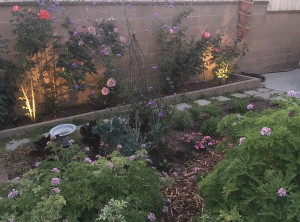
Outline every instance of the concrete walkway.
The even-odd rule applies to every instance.
[[[299,94],[300,96],[300,68],[290,71],[284,72],[270,73],[263,75],[266,79],[266,81],[264,83],[265,87],[268,88],[285,92],[292,90],[296,92],[298,96]]]

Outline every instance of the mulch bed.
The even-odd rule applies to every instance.
[[[176,179],[174,187],[169,188],[165,187],[162,192],[167,199],[168,197],[171,201],[168,214],[162,220],[162,222],[186,222],[191,221],[197,215],[203,214],[204,209],[205,205],[205,201],[200,195],[197,189],[197,184],[196,180],[197,174],[204,174],[212,172],[215,165],[222,160],[222,156],[217,152],[213,150],[207,150],[209,151],[198,153],[194,152],[194,158],[191,160],[185,163],[182,167],[184,170],[180,173]],[[198,172],[194,169],[198,167]]]

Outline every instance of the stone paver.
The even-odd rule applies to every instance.
[[[254,90],[248,90],[250,91],[246,91],[243,93],[250,95],[255,95],[259,94],[259,92]]]
[[[237,93],[232,94],[230,95],[237,98],[242,98],[240,99],[245,98],[250,96],[246,94]]]
[[[273,89],[267,88],[258,88],[254,90],[257,91],[261,93],[263,93],[271,91]]]
[[[215,99],[219,101],[223,102],[231,100],[232,99],[222,96],[218,96],[216,97],[212,97],[212,99]]]
[[[201,106],[205,106],[211,103],[210,101],[202,99],[194,101],[196,103]]]
[[[191,108],[191,106],[185,103],[183,103],[175,105],[175,108],[180,111],[181,111]]]
[[[17,148],[21,145],[25,144],[30,142],[30,140],[26,138],[25,138],[18,140],[14,140],[14,139],[6,144],[5,147],[6,150],[9,151],[15,150]]]
[[[271,92],[265,92],[267,93],[261,93],[254,96],[259,97],[260,97],[264,99],[270,99],[272,94]]]

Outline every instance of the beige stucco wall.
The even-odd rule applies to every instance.
[[[300,56],[300,31],[299,26],[300,16],[300,12],[268,12],[268,1],[256,1],[251,8],[253,15],[250,21],[251,28],[244,40],[249,46],[249,53],[238,63],[240,71],[262,74],[264,73],[295,68],[298,67]],[[182,11],[185,6],[191,6],[194,10],[183,24],[190,26],[187,35],[193,35],[196,39],[201,37],[203,32],[207,31],[213,34],[220,33],[224,34],[224,39],[231,41],[236,37],[238,20],[239,2],[235,0],[231,1],[205,1],[175,2],[173,8],[165,7],[163,3],[159,2],[140,2],[132,3],[132,8],[128,11],[128,15],[132,28],[136,33],[137,39],[151,66],[157,63],[157,48],[154,42],[153,35],[153,14],[157,13],[162,21],[167,24],[171,24],[172,17]],[[69,1],[61,3],[59,7],[65,7],[65,14],[75,21],[76,26],[85,26],[89,24],[85,19],[89,16],[92,20],[101,17],[114,17],[121,34],[127,36],[123,10],[119,3],[112,2],[108,3],[103,3],[99,2],[94,6],[89,2],[72,2]],[[11,18],[11,6],[17,4],[21,7],[31,7],[30,3],[25,3],[6,2],[0,4],[0,36],[11,40],[11,45],[13,45],[14,35],[11,33],[12,27],[9,21]],[[56,14],[54,24],[58,27],[61,22],[59,14]],[[120,63],[125,67],[128,65],[128,58],[123,58]],[[205,73],[206,79],[213,78],[213,73],[209,71]],[[57,28],[57,34],[63,35],[67,33],[64,30]],[[94,82],[94,78],[90,78],[90,82]],[[149,28],[149,33],[144,32]],[[126,8],[129,3],[125,3]],[[83,101],[84,97],[80,99]]]

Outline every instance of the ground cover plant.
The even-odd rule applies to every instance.
[[[242,116],[234,114],[225,117],[218,126],[218,131],[227,135],[229,139],[225,142],[232,142],[236,145],[226,152],[226,158],[220,163],[216,167],[213,173],[204,178],[199,184],[199,189],[206,201],[207,214],[203,216],[201,221],[281,221],[299,221],[300,209],[298,203],[300,197],[299,190],[299,146],[300,142],[299,127],[300,115],[299,102],[294,98],[288,98],[289,100],[287,108],[276,110],[267,110],[259,114],[251,111]]]
[[[9,220],[20,221],[109,221],[113,220],[120,221],[147,221],[148,214],[158,219],[162,214],[162,210],[166,202],[160,192],[160,188],[165,181],[156,170],[147,166],[147,156],[146,152],[142,151],[130,157],[123,157],[116,152],[108,159],[99,155],[95,156],[93,161],[85,155],[87,148],[80,150],[78,145],[73,144],[72,149],[66,149],[58,147],[55,141],[51,141],[47,147],[51,149],[53,156],[48,156],[47,160],[35,163],[36,168],[25,174],[22,178],[18,177],[6,184],[1,184],[0,195],[5,198],[0,202],[1,208],[1,221],[7,221]]]

